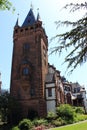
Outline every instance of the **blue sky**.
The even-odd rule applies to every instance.
[[[43,25],[46,31],[48,37],[48,41],[50,41],[50,37],[51,38],[58,33],[64,32],[64,31],[69,29],[63,27],[59,29],[56,29],[56,26],[54,22],[60,20],[75,20],[81,17],[85,12],[84,10],[78,11],[74,13],[69,13],[69,10],[66,10],[62,9],[65,4],[72,2],[78,2],[78,0],[63,0],[65,1],[59,0],[42,0],[44,1],[38,0],[9,0],[12,2],[16,9],[14,13],[14,14],[10,11],[0,11],[0,38],[1,36],[0,45],[0,71],[2,75],[1,76],[2,84],[2,88],[7,89],[9,89],[10,85],[11,66],[12,62],[13,41],[13,30],[18,16],[17,15],[19,12],[19,21],[20,27],[23,22],[26,16],[29,11],[31,3],[32,3],[35,16],[37,15],[37,10],[39,7],[39,11],[41,18],[42,22],[43,20]],[[60,58],[59,56],[54,54],[54,55],[49,56],[49,63],[53,65],[60,71],[61,71],[61,75],[63,75],[70,81],[75,82],[79,82],[81,85],[85,85],[86,89],[87,87],[87,80],[86,75],[87,67],[87,63],[86,63],[80,67],[80,66],[71,74],[73,75],[68,75],[65,73],[67,65],[65,64],[62,65],[64,58],[65,53],[64,52]],[[84,0],[79,0],[79,2],[84,1],[86,0]],[[50,46],[52,46],[51,43]],[[56,42],[55,40],[54,43]]]

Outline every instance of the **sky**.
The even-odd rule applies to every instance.
[[[62,20],[60,21],[68,20],[72,20],[74,21],[82,17],[86,11],[87,10],[80,10],[74,13],[70,13],[69,10],[66,10],[62,8],[68,3],[74,2],[72,3],[78,2],[78,0],[63,0],[65,1],[59,0],[19,0],[10,0],[15,8],[16,9],[14,13],[11,12],[13,11],[0,11],[0,39],[0,65],[1,79],[0,79],[2,82],[2,89],[9,89],[10,87],[11,69],[12,61],[13,43],[13,32],[15,24],[19,13],[19,25],[21,26],[30,9],[32,3],[34,15],[37,16],[38,10],[37,10],[39,7],[39,12],[41,19],[43,23],[43,27],[45,28],[46,33],[48,37],[48,43],[52,37],[59,33],[61,33],[68,30],[70,28],[64,28],[64,27],[57,29],[56,26],[55,21],[57,21]],[[49,56],[48,59],[49,63],[55,66],[57,70],[58,70],[61,72],[61,76],[65,76],[68,81],[71,82],[77,82],[81,85],[84,85],[87,90],[87,63],[83,64],[82,66],[78,66],[78,68],[70,75],[64,72],[66,72],[67,65],[66,64],[62,64],[64,60],[65,53],[62,53],[61,57],[58,56],[58,54],[54,54]],[[55,40],[51,43],[49,43],[49,48],[54,45],[55,45],[56,41]],[[79,0],[79,2],[83,2],[87,0],[85,0]]]

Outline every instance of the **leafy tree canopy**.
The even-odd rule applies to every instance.
[[[14,7],[12,7],[12,3],[8,0],[0,0],[0,10],[10,10],[12,8],[14,11]]]
[[[72,72],[77,66],[82,64],[86,62],[87,60],[87,16],[85,13],[84,17],[83,17],[75,22],[70,21],[66,20],[68,21],[62,21],[64,22],[60,21],[56,22],[57,26],[59,27],[61,25],[71,25],[72,27],[72,29],[71,30],[61,34],[56,35],[53,39],[58,38],[58,43],[56,47],[52,48],[51,54],[52,53],[57,52],[61,54],[64,50],[70,50],[70,49],[72,50],[67,52],[69,52],[65,58],[65,61],[63,61],[68,63],[67,69],[68,68],[72,69],[69,71]],[[87,2],[83,2],[85,3],[77,4],[79,3],[75,4],[71,3],[65,6],[64,8],[68,9],[67,8],[69,7],[70,8],[70,12],[73,12],[80,9],[86,9],[87,7]]]

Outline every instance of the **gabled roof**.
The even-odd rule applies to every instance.
[[[34,16],[32,8],[31,8],[28,14],[25,19],[23,25],[22,23],[22,27],[29,26],[35,24],[36,20],[35,21],[35,16]]]

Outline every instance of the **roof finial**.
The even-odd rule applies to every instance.
[[[39,8],[37,8],[38,13],[39,12]]]
[[[18,15],[17,13],[18,17],[15,25],[16,27],[20,25],[18,25],[19,19],[19,12]]]
[[[39,8],[37,8],[37,21],[40,21],[41,19],[39,13]]]
[[[19,13],[17,14],[18,16],[19,19]]]
[[[33,11],[33,8],[32,1],[30,6]]]

